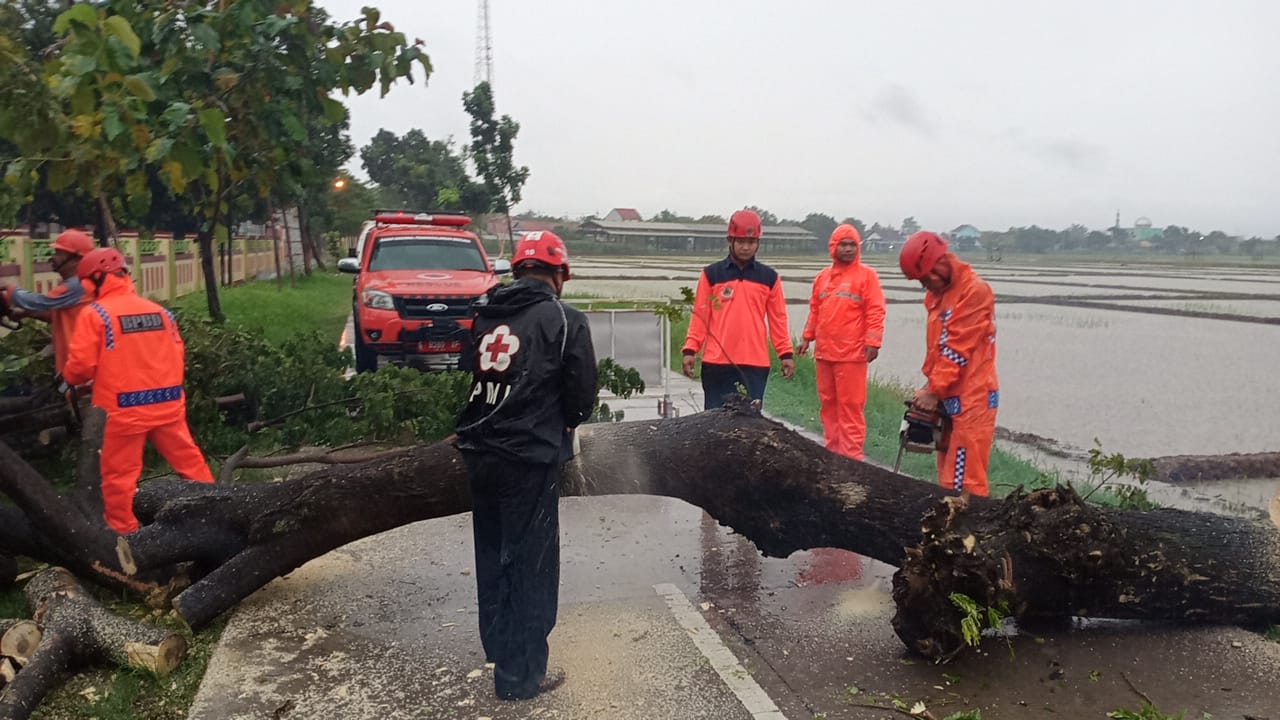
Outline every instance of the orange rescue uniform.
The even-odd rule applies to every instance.
[[[864,411],[868,364],[865,353],[867,347],[880,348],[884,337],[885,299],[877,272],[856,258],[850,263],[835,261],[833,265],[821,271],[815,279],[810,300],[810,311],[802,336],[802,340],[815,342],[814,354],[825,445],[830,451],[861,460],[866,432]],[[840,234],[832,234],[829,246],[834,261]]]
[[[766,337],[766,331],[779,358],[790,358],[793,352],[781,279],[774,269],[754,259],[740,269],[730,257],[705,267],[700,276],[683,352],[687,354],[703,351],[703,364],[732,365],[754,368],[769,368],[771,364]]]
[[[148,439],[181,477],[203,482],[213,482],[212,475],[187,426],[183,388],[185,353],[174,317],[163,307],[136,294],[132,280],[128,276],[105,275],[95,301],[86,306],[78,318],[63,378],[72,385],[93,381],[93,404],[108,413],[100,461],[105,520],[117,532],[125,535],[139,527],[131,506],[143,464],[143,444]]]
[[[77,318],[81,310],[89,300],[79,279],[74,277],[64,280],[45,295],[19,289],[12,293],[10,300],[13,306],[46,318],[49,322],[55,356],[55,372],[62,373],[64,368]]]
[[[942,293],[927,292],[924,303],[928,313],[926,334],[927,346],[922,372],[927,379],[928,390],[939,397],[939,409],[946,419],[937,465],[939,483],[944,487],[981,496],[988,496],[987,468],[994,435],[999,398],[996,364],[996,330],[994,318],[994,292],[969,265],[951,254],[952,280]]]

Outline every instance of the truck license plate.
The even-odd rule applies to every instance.
[[[419,351],[428,353],[459,352],[461,349],[461,341],[426,341],[419,343]]]

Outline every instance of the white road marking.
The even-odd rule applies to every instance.
[[[689,635],[692,641],[755,720],[787,720],[783,714],[722,641],[718,635],[695,609],[682,591],[673,584],[666,583],[653,586],[656,592],[663,597],[678,623]]]

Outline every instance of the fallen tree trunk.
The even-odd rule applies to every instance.
[[[4,443],[0,441],[0,490],[15,503],[29,527],[25,537],[34,547],[18,553],[50,561],[65,560],[74,571],[109,587],[126,589],[144,595],[155,590],[155,585],[127,576],[119,571],[115,547],[116,535],[101,518],[89,519],[69,500],[59,495],[50,484]],[[0,549],[14,550],[23,538],[14,536],[12,529],[6,528],[0,535]]]
[[[740,410],[722,410],[672,420],[593,425],[582,429],[582,454],[565,467],[561,488],[566,495],[647,494],[678,498],[698,506],[755,543],[766,555],[784,557],[797,550],[820,547],[844,548],[904,568],[898,579],[907,586],[932,585],[965,591],[984,605],[1006,600],[1014,617],[1082,615],[1106,617],[1240,623],[1280,622],[1280,531],[1264,522],[1180,511],[1125,512],[1086,506],[1070,491],[1058,490],[995,501],[976,498],[965,512],[956,513],[942,488],[832,454],[778,424]],[[366,465],[325,469],[296,480],[267,485],[234,487],[153,482],[138,495],[138,513],[154,520],[119,543],[122,567],[134,571],[193,559],[218,567],[175,599],[174,608],[195,628],[207,623],[265,583],[344,543],[415,521],[469,511],[469,490],[459,452],[442,442]],[[940,658],[956,650],[960,615],[943,590],[932,596],[902,596],[900,634],[912,650]]]
[[[66,569],[54,567],[43,571],[32,578],[24,590],[24,594],[36,620],[42,627],[43,635],[28,661],[0,694],[0,720],[25,720],[59,681],[63,673],[78,664],[103,661],[164,676],[178,666],[185,657],[187,646],[184,637],[173,632],[113,615],[94,600]]]

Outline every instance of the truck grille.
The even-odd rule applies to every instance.
[[[393,301],[401,319],[426,320],[455,320],[469,317],[475,298],[462,296],[436,297],[406,297],[396,296]]]

